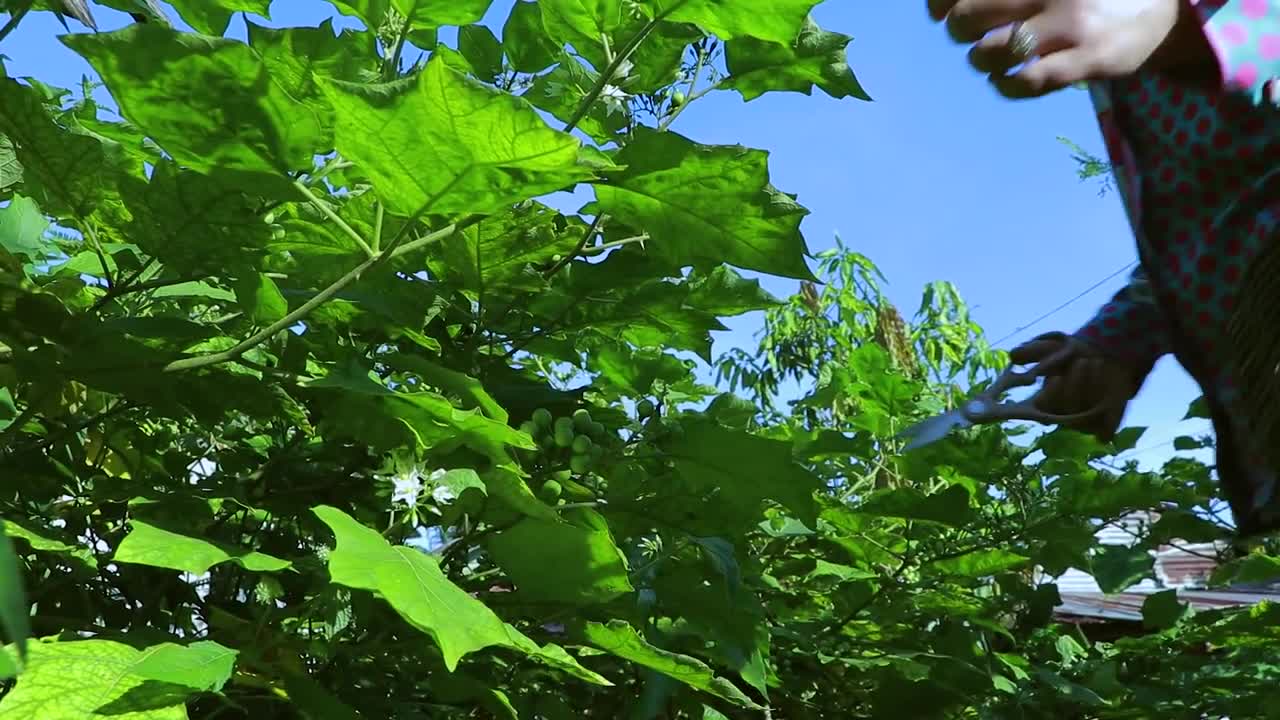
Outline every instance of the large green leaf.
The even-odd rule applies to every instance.
[[[615,387],[624,394],[634,397],[642,397],[649,394],[654,382],[674,383],[690,375],[690,369],[683,361],[657,348],[634,349],[625,345],[607,345],[592,352],[589,360],[591,369],[600,373],[600,380]]]
[[[433,58],[415,81],[382,86],[360,86],[334,81],[322,82],[337,112],[337,146],[342,155],[358,164],[371,179],[379,195],[393,210],[411,215],[427,211],[438,214],[494,212],[511,203],[569,187],[592,176],[588,168],[578,163],[579,142],[571,136],[551,129],[524,101],[475,83],[447,67],[443,61]]]
[[[517,71],[527,73],[537,73],[552,65],[560,50],[546,37],[543,24],[542,7],[541,3],[524,0],[518,0],[514,5],[503,27],[502,36],[502,47],[511,66]]]
[[[319,505],[312,510],[333,531],[337,542],[328,559],[330,576],[333,582],[353,588],[375,592],[388,602],[408,623],[431,636],[441,650],[447,668],[452,672],[462,657],[482,649],[495,646],[513,649],[562,669],[572,669],[576,676],[605,685],[609,682],[581,666],[554,644],[542,648],[503,621],[486,606],[447,579],[434,558],[408,546],[392,546],[375,531],[360,524],[337,508]]]
[[[807,251],[799,226],[808,211],[769,184],[767,153],[735,146],[702,146],[674,133],[637,129],[634,139],[618,153],[617,160],[626,170],[595,186],[598,200],[587,212],[601,211],[650,234],[649,250],[674,263],[710,267],[723,262],[736,266],[787,277],[808,279],[812,276],[805,262]]]
[[[16,645],[20,656],[26,658],[28,651],[28,639],[30,635],[29,606],[26,596],[23,564],[18,557],[8,532],[9,524],[0,520],[0,527],[7,531],[0,535],[0,627],[4,630],[7,640]]]
[[[0,192],[22,181],[23,177],[23,170],[12,142],[8,137],[0,132]]]
[[[529,266],[548,264],[557,255],[565,256],[573,252],[586,228],[557,229],[558,213],[539,203],[523,203],[505,212],[487,218],[441,241],[428,260],[428,266],[439,281],[461,288],[478,297],[482,292],[492,298],[515,292],[535,292],[546,287],[546,280]]]
[[[740,91],[745,101],[749,101],[771,91],[786,91],[810,94],[816,86],[835,99],[850,97],[870,101],[848,64],[846,48],[852,40],[849,36],[824,30],[810,19],[806,19],[805,25],[793,43],[781,44],[747,37],[731,41],[726,45],[726,65],[730,75],[722,86]]]
[[[356,82],[376,55],[373,34],[344,30],[335,36],[331,20],[327,20],[315,28],[296,28],[276,29],[248,23],[248,39],[252,48],[257,51],[273,82],[286,91],[303,107],[307,108],[320,124],[323,139],[319,144],[330,148],[333,143],[333,108],[317,84],[316,76]]]
[[[6,207],[0,208],[0,248],[15,255],[23,255],[32,260],[44,259],[54,248],[43,235],[49,226],[48,221],[35,203],[29,198],[17,196]]]
[[[821,486],[819,479],[794,461],[790,443],[763,438],[744,432],[729,429],[711,421],[698,420],[685,422],[683,431],[665,450],[683,477],[697,487],[718,490],[717,504],[746,516],[758,515],[762,501],[774,499],[811,527],[816,523],[817,507],[814,494]]]
[[[723,317],[740,315],[745,313],[773,308],[781,304],[777,298],[761,287],[759,280],[747,280],[727,266],[718,266],[708,273],[696,273],[691,276],[690,293],[686,301],[687,305]]]
[[[1089,570],[1104,593],[1114,593],[1123,591],[1152,574],[1155,558],[1145,548],[1114,545],[1100,547],[1091,559]]]
[[[599,50],[604,38],[610,38],[623,21],[622,3],[611,0],[539,0],[544,24],[548,35],[559,42],[573,45],[578,52],[599,65],[602,59]]]
[[[182,18],[198,32],[208,35],[219,36],[226,32],[230,19],[235,12],[253,13],[264,17],[269,16],[270,0],[169,0]]]
[[[954,485],[932,494],[926,495],[913,488],[897,488],[872,494],[865,502],[855,507],[854,511],[873,515],[936,522],[960,528],[973,520],[974,513],[970,506],[970,493],[963,486]]]
[[[139,564],[178,570],[197,575],[205,574],[211,567],[232,560],[251,572],[272,572],[290,568],[290,563],[263,553],[236,548],[224,547],[209,541],[172,532],[134,518],[131,522],[133,530],[120,542],[113,559],[118,562]]]
[[[458,41],[459,51],[468,62],[478,77],[487,82],[494,82],[503,71],[503,50],[501,44],[491,30],[483,25],[474,24],[459,28]]]
[[[969,577],[980,577],[993,575],[1026,566],[1030,559],[1026,557],[1005,549],[991,548],[993,549],[979,549],[957,556],[934,561],[929,566],[931,570],[945,574]]]
[[[13,690],[0,701],[0,720],[76,720],[107,715],[125,720],[186,720],[185,700],[191,694],[219,689],[229,676],[236,653],[215,643],[205,642],[186,647],[170,644],[140,649],[113,641],[93,639],[64,642],[44,642],[31,644],[30,660]]]
[[[391,0],[391,5],[406,18],[411,27],[422,29],[436,28],[444,26],[459,26],[478,22],[483,18],[493,0],[459,0],[441,3],[437,0]]]
[[[47,537],[43,534],[31,530],[11,520],[4,520],[3,525],[4,534],[11,538],[16,538],[24,541],[35,551],[68,555],[75,558],[89,568],[97,568],[97,560],[92,551],[85,547],[67,543]],[[0,389],[0,395],[6,393],[8,389]]]
[[[642,0],[652,13],[673,21],[692,23],[726,40],[742,37],[752,37],[788,45],[796,38],[811,10],[820,0],[779,0],[768,2],[757,0]]]
[[[24,194],[31,196],[48,214],[86,217],[99,205],[107,191],[99,174],[106,166],[106,156],[99,141],[87,135],[69,133],[56,125],[36,91],[7,77],[0,77],[0,130],[16,147],[16,156],[24,167]]]
[[[563,513],[563,521],[550,522],[529,517],[490,538],[485,544],[495,561],[515,583],[517,592],[525,602],[580,605],[606,603],[621,595],[632,591],[625,559],[615,544],[606,521],[597,513],[586,509]]]
[[[743,707],[758,708],[753,702],[728,680],[717,676],[712,668],[696,658],[660,649],[647,642],[628,623],[621,621],[611,621],[607,623],[588,622],[583,625],[581,632],[586,642],[611,654],[663,674],[689,686]]]
[[[535,445],[529,437],[503,422],[488,418],[479,410],[460,410],[444,396],[433,392],[393,392],[369,373],[361,374],[359,368],[344,368],[320,379],[306,383],[307,387],[324,393],[329,401],[328,414],[321,423],[336,436],[362,438],[374,446],[389,449],[408,445],[444,452],[464,445],[500,463],[509,460],[508,447],[535,449]]]
[[[236,41],[182,33],[153,23],[135,24],[111,33],[64,35],[59,39],[88,60],[103,79],[125,117],[143,130],[180,163],[201,171],[219,168],[275,177],[293,170],[310,169],[315,154],[326,151],[322,121],[307,107],[296,102],[286,86],[274,81],[261,57],[247,45]],[[180,107],[169,100],[176,96],[186,99]]]

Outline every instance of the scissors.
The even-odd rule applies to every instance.
[[[998,423],[1013,420],[1024,420],[1049,425],[1073,424],[1104,411],[1105,403],[1101,402],[1092,409],[1077,414],[1061,415],[1045,412],[1035,407],[1031,398],[1015,402],[999,402],[1000,397],[1011,389],[1032,386],[1041,379],[1060,372],[1064,357],[1057,361],[1047,360],[1027,370],[1019,370],[1013,365],[1004,370],[988,388],[974,396],[963,405],[918,423],[899,433],[898,438],[910,439],[903,452],[927,446],[947,436],[951,431],[970,427],[976,424]]]

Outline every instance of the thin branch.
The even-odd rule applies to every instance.
[[[645,233],[643,234],[605,243],[600,245],[582,249],[578,254],[582,256],[596,256],[604,253],[610,250],[632,244],[638,243],[642,244],[651,238]]]
[[[604,214],[600,214],[595,217],[590,225],[578,242],[574,250],[570,253],[564,256],[543,274],[545,278],[551,278],[571,262],[576,257],[583,252],[589,242],[597,233],[608,217]]]
[[[312,312],[372,269],[386,261],[398,257],[445,238],[479,220],[481,216],[473,215],[463,220],[440,229],[402,245],[397,244],[407,233],[403,231],[397,235],[397,241],[367,259],[295,310],[231,348],[215,353],[176,360],[162,367],[164,372],[181,372],[215,365],[238,359],[250,350],[304,319]]]
[[[631,38],[608,64],[564,128],[564,132],[572,132],[596,103],[606,87],[614,78],[618,70],[629,58],[639,46],[665,18],[666,13],[659,13],[642,28]]]
[[[304,184],[295,180],[292,185],[331,221],[338,225],[341,230],[354,240],[369,259],[374,257],[378,254],[361,235],[344,220],[331,208],[319,198]]]

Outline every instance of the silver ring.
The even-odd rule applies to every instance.
[[[1033,57],[1039,45],[1039,39],[1033,30],[1027,27],[1026,23],[1019,21],[1014,24],[1006,47],[1011,56],[1018,62],[1025,62]]]

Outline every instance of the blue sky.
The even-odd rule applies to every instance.
[[[687,109],[674,129],[702,143],[737,143],[770,151],[774,185],[798,197],[813,212],[802,225],[812,252],[830,247],[838,231],[849,246],[869,256],[889,276],[889,297],[907,313],[915,311],[923,285],[938,278],[956,283],[992,339],[1004,337],[1136,259],[1133,243],[1117,195],[1099,197],[1097,184],[1079,182],[1068,150],[1055,139],[1063,135],[1098,153],[1102,146],[1086,93],[1071,90],[1039,101],[1015,103],[1001,99],[965,64],[965,48],[950,44],[943,29],[928,20],[923,0],[885,2],[829,0],[816,8],[815,19],[825,28],[854,36],[849,62],[874,102],[834,101],[823,95],[775,94],[745,104],[734,92],[713,93]],[[1168,457],[1171,438],[1205,426],[1178,422],[1198,390],[1170,358],[1160,364],[1129,413],[1127,424],[1150,426],[1137,454],[1145,464]],[[56,86],[73,87],[91,68],[55,39],[64,30],[49,13],[36,13],[0,46],[11,76],[33,75]],[[1014,335],[1005,346],[1047,330],[1075,330],[1123,283],[1123,274],[1043,322]],[[320,0],[275,1],[272,25],[315,24],[331,12]],[[731,319],[732,330],[717,338],[718,351],[732,345],[753,347],[759,316]],[[498,0],[486,21],[498,30],[510,3]],[[127,17],[99,6],[103,29],[115,28]],[[794,283],[769,278],[764,285],[782,297],[794,291]],[[231,32],[242,37],[243,23],[236,19]]]

